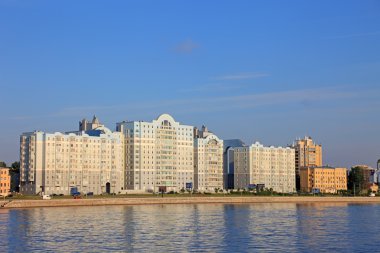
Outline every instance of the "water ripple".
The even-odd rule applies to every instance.
[[[83,207],[70,207],[0,210],[0,241],[1,251],[10,252],[101,252],[109,251],[122,252],[360,252],[371,251],[376,252],[378,248],[377,237],[380,231],[380,205],[318,204],[247,204],[235,205],[213,204],[201,204],[197,205],[162,205]]]

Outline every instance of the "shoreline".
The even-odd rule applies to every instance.
[[[213,197],[168,197],[164,198],[154,197],[109,198],[74,199],[62,199],[40,200],[24,200],[0,201],[1,209],[35,208],[44,207],[59,207],[82,206],[96,206],[119,205],[149,205],[172,204],[244,204],[267,203],[286,203],[307,204],[330,203],[362,204],[380,204],[380,197],[297,197],[270,197],[266,196],[242,197]]]

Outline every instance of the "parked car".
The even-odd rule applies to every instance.
[[[78,192],[78,188],[76,187],[71,187],[70,190],[70,195],[75,196]]]
[[[93,196],[95,194],[93,192],[89,192],[85,195],[88,196]]]
[[[43,195],[42,198],[44,200],[50,200],[51,198],[51,196],[49,195]]]

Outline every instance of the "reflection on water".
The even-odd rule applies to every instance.
[[[87,252],[121,251],[126,252],[186,252],[190,251],[229,252],[347,252],[379,251],[377,239],[380,231],[380,205],[316,204],[253,204],[231,205],[215,204],[181,205],[112,206],[94,207],[71,207],[0,210],[0,248],[2,252],[24,252],[37,251],[68,252],[72,251]]]

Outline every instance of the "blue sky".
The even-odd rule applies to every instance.
[[[380,1],[303,1],[113,1],[28,1],[0,0],[0,90],[1,94],[0,159],[10,162],[18,159],[19,135],[23,132],[36,130],[51,131],[66,131],[76,129],[80,119],[96,114],[109,128],[114,129],[116,122],[124,120],[152,120],[162,113],[168,113],[184,124],[199,126],[205,124],[223,139],[242,138],[247,144],[257,140],[266,145],[285,146],[298,137],[309,135],[324,146],[324,163],[335,166],[350,166],[363,163],[374,166],[380,154]]]

